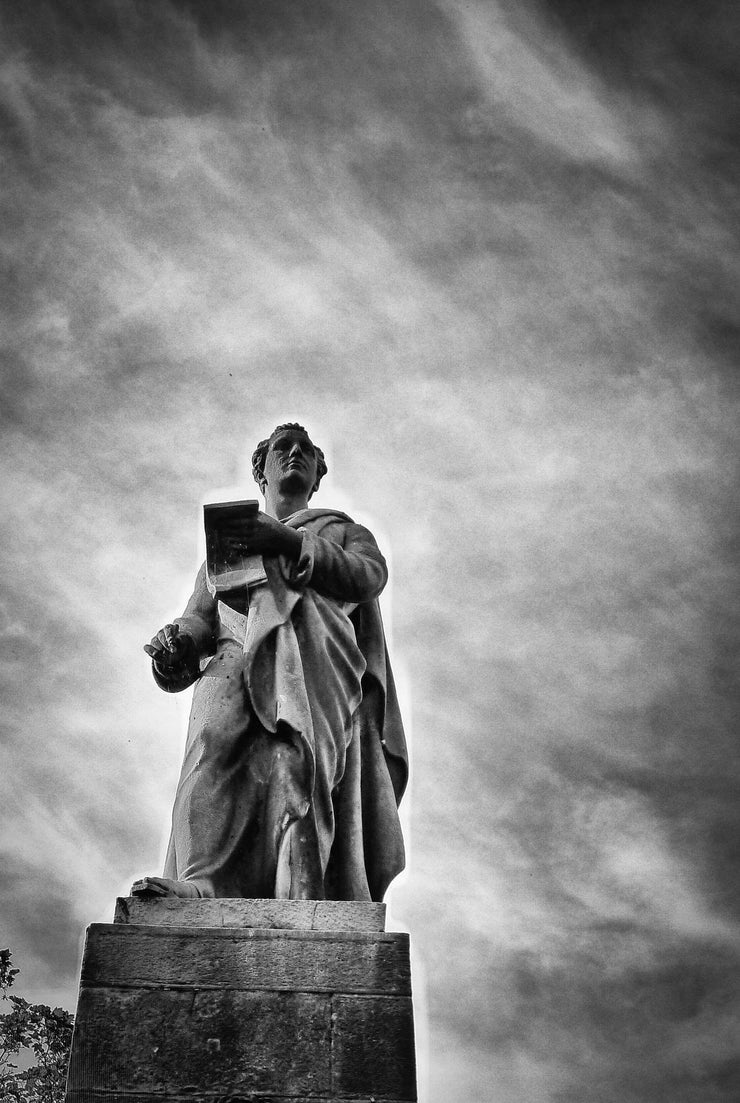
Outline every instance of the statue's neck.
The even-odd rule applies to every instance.
[[[268,488],[265,498],[265,513],[279,520],[283,520],[292,514],[308,507],[308,497],[304,494],[293,495],[276,493],[272,494]]]

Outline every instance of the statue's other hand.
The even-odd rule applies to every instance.
[[[152,639],[149,644],[144,645],[145,652],[160,666],[169,667],[181,664],[194,643],[188,634],[181,634],[177,624],[167,624]]]

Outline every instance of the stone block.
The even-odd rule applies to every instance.
[[[372,997],[336,994],[332,1001],[333,1076],[347,1094],[370,1092],[374,1098],[383,1099],[398,1095],[405,1099],[415,1099],[415,1063],[408,1057],[414,1053],[414,1030],[411,998],[399,998],[380,995]]]
[[[281,931],[261,929],[139,927],[134,925],[95,924],[89,928],[81,976],[82,985],[162,987],[241,988],[250,990],[333,991],[378,994],[405,994],[410,987],[408,936],[401,934],[366,935],[354,932]]]
[[[279,929],[382,932],[385,927],[385,904],[373,902],[241,899],[230,898],[185,900],[169,897],[148,898],[135,896],[117,898],[113,922],[141,925],[215,927],[265,927]]]
[[[81,991],[78,1014],[83,1027],[75,1041],[70,1067],[70,1084],[89,1085],[108,1091],[145,1093],[151,1095],[175,1092],[190,1094],[204,1089],[219,1094],[274,1093],[288,1095],[331,1093],[331,998],[310,993],[251,992],[236,990],[177,990],[157,988],[94,988]]]

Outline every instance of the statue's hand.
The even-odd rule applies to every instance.
[[[178,624],[167,624],[152,639],[149,644],[144,645],[144,650],[155,662],[159,666],[166,668],[178,666],[191,657],[194,647],[193,640],[188,634],[180,634]]]
[[[297,531],[261,511],[253,516],[239,518],[224,527],[224,542],[231,555],[285,555],[291,559],[299,559],[302,540],[301,536]]]

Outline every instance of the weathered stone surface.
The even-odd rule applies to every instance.
[[[296,931],[257,929],[203,928],[196,932],[177,928],[95,924],[89,928],[81,979],[83,985],[136,986],[182,986],[240,988],[250,990],[332,991],[407,995],[410,991],[408,937],[403,934],[366,935],[361,933]]]
[[[120,923],[93,925],[88,931],[68,1082],[67,1103],[178,1103],[257,1101],[271,1103],[413,1103],[415,1096],[413,1021],[407,935],[254,928],[188,928]]]
[[[312,994],[229,991],[176,991],[164,989],[89,989],[81,991],[78,1017],[83,1026],[75,1042],[70,1069],[70,1083],[75,1085],[96,1084],[109,1090],[154,1092],[191,1091],[207,1086],[209,1092],[266,1092],[290,1095],[331,1092],[331,997]],[[104,1084],[99,1082],[104,1069]]]
[[[227,1103],[223,1093],[198,1092],[195,1096],[192,1092],[184,1093],[140,1092],[93,1090],[72,1090],[67,1093],[67,1103],[166,1103],[192,1103],[202,1100],[208,1103]],[[288,1096],[271,1092],[267,1095],[243,1094],[231,1092],[227,1095],[228,1103],[415,1103],[416,1096],[403,1099],[396,1096],[384,1097],[361,1095],[333,1095]]]
[[[305,930],[383,932],[385,925],[385,905],[381,903],[349,901],[268,900],[222,898],[189,900],[167,897],[148,899],[137,897],[121,897],[116,902],[114,922],[142,925],[196,927],[245,927]]]
[[[346,996],[336,995],[332,1003],[333,1082],[338,1090],[349,1095],[364,1092],[382,1100],[399,1093],[405,1098],[415,1098],[416,1074],[412,1001],[410,997],[362,996]]]

